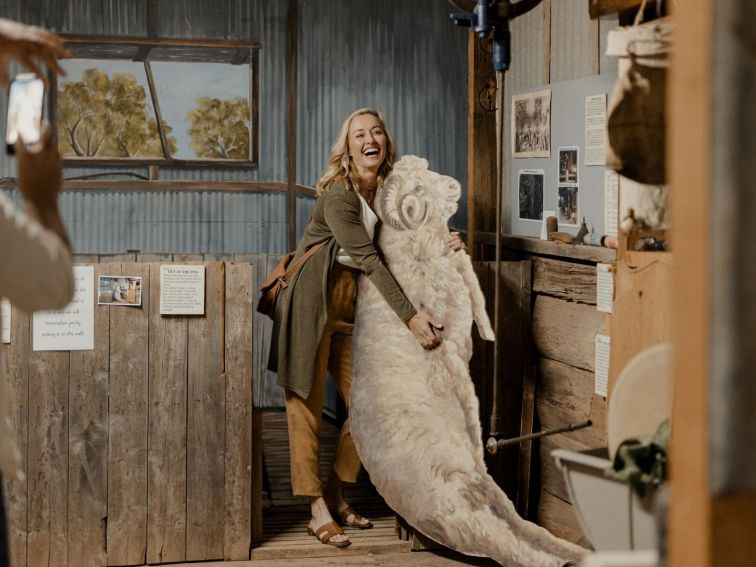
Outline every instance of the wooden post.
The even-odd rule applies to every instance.
[[[710,242],[711,116],[711,33],[713,0],[689,0],[677,12],[678,25],[670,77],[670,173],[671,193],[680,197],[671,199],[674,222],[672,237],[676,268],[674,277],[675,291],[672,297],[674,312],[674,404],[671,451],[671,498],[669,522],[669,567],[708,567],[712,565],[711,524],[711,501],[709,479],[709,394],[711,293],[710,286]],[[683,227],[698,227],[688,231]]]
[[[298,0],[289,0],[287,20],[288,24],[288,117],[287,128],[288,132],[287,165],[287,233],[288,250],[293,250],[296,246],[296,198],[297,194],[296,187],[297,163],[296,157],[297,145],[297,75],[298,31]]]
[[[491,56],[487,51],[491,48],[488,39],[481,39],[471,31],[468,34],[468,185],[467,202],[468,208],[467,231],[467,244],[472,259],[482,259],[474,246],[476,231],[494,232],[496,228],[496,170],[497,158],[495,92],[497,82]]]

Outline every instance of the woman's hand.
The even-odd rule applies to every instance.
[[[58,195],[61,187],[62,167],[56,139],[52,134],[48,123],[44,123],[42,130],[40,141],[30,147],[25,144],[20,135],[16,146],[18,186],[24,200],[27,214],[58,235],[65,245],[70,245],[59,213],[58,202]]]
[[[442,340],[441,336],[437,335],[435,331],[443,331],[443,325],[434,319],[425,311],[418,311],[412,318],[408,320],[406,324],[420,344],[426,349],[431,349],[435,348],[441,344]]]
[[[466,252],[466,246],[462,240],[459,232],[451,232],[448,241],[449,248],[454,252],[460,251]]]
[[[6,66],[12,61],[16,61],[28,68],[47,84],[47,78],[40,65],[47,68],[54,74],[64,74],[63,70],[58,63],[58,59],[68,57],[69,53],[64,49],[64,39],[54,33],[39,27],[26,25],[13,21],[0,18],[0,84],[7,86]]]

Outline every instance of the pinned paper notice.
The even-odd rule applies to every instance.
[[[608,377],[610,354],[610,336],[597,334],[595,337],[595,393],[604,397],[608,396]]]
[[[160,266],[160,315],[203,315],[205,311],[205,267],[201,265],[182,265],[166,264]]]
[[[0,343],[11,343],[11,305],[9,300],[5,298],[0,298]]]
[[[90,266],[74,266],[74,295],[72,301],[64,308],[60,310],[40,311],[34,313],[32,334],[33,350],[40,351],[90,350],[94,348],[94,268]]]
[[[601,165],[605,165],[605,137],[606,115],[606,94],[599,94],[585,97],[585,166]]]
[[[618,195],[619,175],[614,171],[609,170],[604,172],[604,234],[616,237],[618,234]]]
[[[597,310],[608,313],[612,313],[613,297],[613,286],[614,288],[612,266],[609,264],[597,264]]]

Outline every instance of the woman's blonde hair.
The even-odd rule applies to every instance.
[[[359,115],[369,114],[377,118],[386,136],[386,156],[379,169],[377,177],[378,186],[382,186],[386,177],[391,170],[396,159],[396,148],[392,137],[380,112],[371,108],[362,108],[355,111],[346,118],[341,127],[332,148],[326,169],[316,184],[318,194],[338,181],[344,183],[348,189],[359,192],[360,180],[349,154],[348,142],[349,128],[352,120]]]

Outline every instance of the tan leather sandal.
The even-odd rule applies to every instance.
[[[369,529],[373,527],[373,523],[355,512],[353,508],[350,505],[338,514],[342,526],[351,527],[361,529]],[[351,522],[347,520],[350,516],[354,516]],[[361,523],[364,519],[365,523]]]
[[[335,546],[340,548],[345,547],[351,544],[351,541],[347,540],[343,541],[330,541],[333,536],[340,535],[344,535],[344,532],[335,522],[331,521],[321,526],[315,532],[308,524],[307,531],[308,535],[315,536],[322,544]]]

